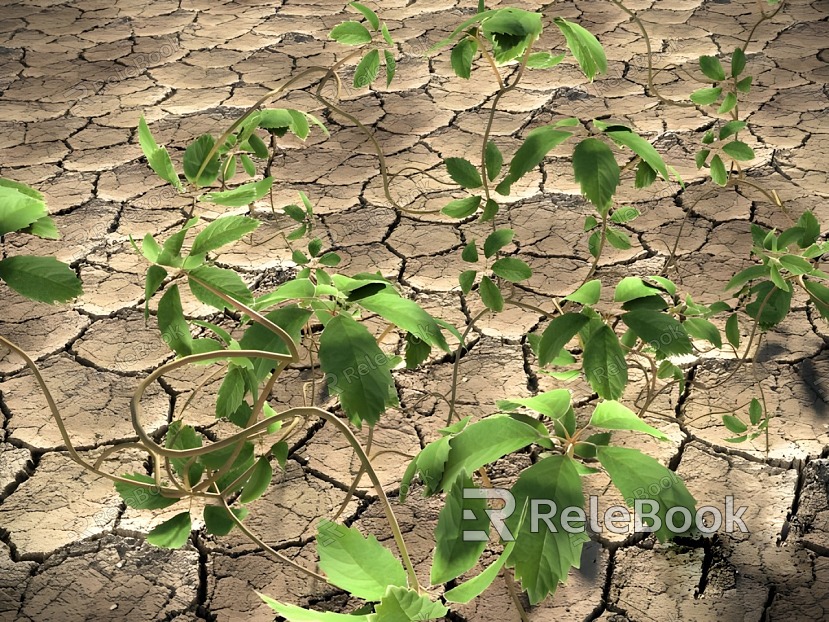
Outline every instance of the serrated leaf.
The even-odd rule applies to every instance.
[[[699,61],[700,67],[702,71],[707,77],[716,82],[723,81],[725,80],[725,73],[722,65],[718,58],[711,56],[700,56]]]
[[[481,21],[481,31],[484,37],[489,40],[496,63],[503,64],[522,55],[526,50],[538,37],[542,30],[541,14],[511,7],[507,7],[494,11]]]
[[[396,63],[394,55],[388,50],[384,50],[384,56],[386,71],[386,84],[387,88],[390,86],[394,78],[396,71]]]
[[[623,350],[615,333],[610,327],[603,323],[590,336],[584,345],[583,363],[584,373],[593,390],[604,399],[615,400],[620,398],[628,380],[628,372]]]
[[[471,66],[478,47],[477,41],[472,38],[464,38],[453,47],[450,58],[451,65],[456,75],[461,78],[465,79],[469,79],[471,75]]]
[[[473,240],[465,245],[463,249],[461,254],[462,260],[468,263],[476,263],[479,259],[476,242],[477,241]]]
[[[49,215],[43,200],[21,191],[18,187],[9,185],[10,180],[4,180],[5,184],[0,184],[0,236],[12,232],[22,230],[32,225],[40,219]]]
[[[711,322],[703,318],[686,318],[683,324],[689,335],[698,339],[703,339],[708,341],[717,348],[722,348],[722,340],[719,329]]]
[[[530,398],[512,398],[508,400],[502,400],[497,402],[498,407],[503,410],[513,411],[522,406],[533,410],[553,420],[559,419],[565,415],[570,408],[571,404],[572,396],[569,390],[565,389],[558,389],[550,391],[544,392]]]
[[[366,87],[373,83],[379,74],[380,60],[379,50],[373,49],[365,55],[356,68],[353,82],[354,88],[361,88]]]
[[[609,400],[597,405],[590,419],[590,425],[603,429],[636,431],[643,432],[660,440],[665,441],[669,440],[665,434],[642,421],[636,413],[617,401]]]
[[[729,112],[735,108],[738,102],[735,93],[729,91],[724,98],[722,103],[717,111],[720,114],[725,114]]]
[[[658,172],[667,182],[669,179],[669,174],[667,166],[663,159],[655,149],[652,144],[630,129],[619,126],[610,126],[615,129],[609,129],[604,133],[618,144],[626,146],[642,159],[642,161],[652,169]],[[637,179],[639,178],[639,174],[637,170]],[[649,183],[641,188],[651,184]]]
[[[718,100],[722,92],[722,87],[707,88],[709,87],[699,89],[693,92],[690,97],[691,101],[698,105],[708,105],[712,104]]]
[[[559,130],[552,126],[542,126],[529,132],[526,138],[511,160],[507,176],[495,191],[508,196],[511,184],[515,183],[541,163],[548,153],[554,148],[572,136],[570,132]]]
[[[443,584],[459,576],[473,567],[480,557],[487,544],[487,539],[473,540],[466,538],[466,534],[471,531],[489,533],[490,521],[486,512],[487,500],[483,496],[466,498],[464,494],[465,490],[475,488],[466,471],[460,470],[440,512],[435,532],[436,547],[433,558],[430,579],[432,585]]]
[[[515,546],[514,540],[507,544],[499,558],[478,575],[459,585],[445,592],[444,597],[446,601],[455,603],[466,604],[481,594],[492,584],[507,560]]]
[[[480,217],[480,221],[483,222],[491,221],[498,213],[500,209],[499,204],[495,200],[491,199],[487,199],[484,207],[483,212]]]
[[[191,251],[191,255],[203,254],[240,239],[257,228],[260,223],[255,219],[243,216],[231,215],[217,219],[205,227],[206,228],[195,237]]]
[[[607,213],[612,203],[612,199],[620,180],[620,170],[611,150],[605,143],[593,138],[587,138],[580,142],[576,147],[573,153],[572,163],[576,181],[580,184],[582,193],[597,209],[603,216]]]
[[[524,261],[515,257],[502,257],[494,262],[491,269],[498,276],[510,282],[519,282],[528,279],[532,276],[532,270]]]
[[[737,140],[734,140],[723,145],[722,147],[723,151],[735,160],[742,161],[747,161],[755,158],[755,154],[752,148],[745,143]]]
[[[743,130],[747,126],[746,122],[737,120],[733,120],[725,124],[720,128],[718,136],[719,140],[723,140]]]
[[[389,586],[381,601],[375,608],[375,613],[372,617],[372,622],[407,622],[431,620],[444,617],[448,612],[447,608],[440,603],[431,601],[427,595],[421,594],[409,588],[394,586]]]
[[[206,285],[241,303],[248,305],[253,304],[253,297],[249,289],[236,271],[205,265],[197,268],[189,273],[189,286],[194,296],[200,301],[221,310],[227,308],[233,310],[233,306],[209,290]]]
[[[545,366],[558,356],[560,352],[565,346],[590,320],[587,316],[576,313],[566,313],[553,319],[543,333],[539,345],[539,365]]]
[[[259,498],[267,489],[271,482],[273,475],[273,470],[269,462],[265,456],[261,456],[257,461],[251,473],[250,477],[247,481],[239,498],[239,503],[249,503]]]
[[[369,31],[361,23],[354,21],[346,21],[333,28],[329,36],[333,39],[342,44],[352,46],[360,45],[371,42],[372,37]]]
[[[475,280],[477,274],[477,270],[469,270],[462,272],[459,276],[459,283],[461,287],[463,294],[467,294],[470,292]]]
[[[320,264],[329,267],[334,267],[338,265],[342,260],[338,254],[334,252],[329,252],[320,257],[318,260]]]
[[[738,91],[746,93],[750,92],[751,85],[753,79],[751,75],[741,80],[736,83],[736,87]]]
[[[744,70],[746,66],[746,57],[742,48],[737,47],[732,55],[731,64],[731,77],[738,77]]]
[[[445,206],[440,212],[452,218],[456,218],[461,219],[470,216],[476,212],[480,205],[482,200],[481,196],[472,196],[466,198],[452,201]]]
[[[689,354],[694,350],[691,341],[683,325],[675,318],[668,314],[653,310],[641,309],[622,314],[621,318],[637,335],[640,339],[654,349],[660,358],[685,354]]]
[[[192,353],[192,338],[187,322],[184,317],[179,293],[178,284],[173,284],[160,299],[158,307],[158,322],[163,341],[179,356],[185,356]]]
[[[319,556],[319,566],[330,582],[357,597],[370,601],[378,601],[382,599],[388,585],[406,587],[407,577],[403,566],[388,549],[381,545],[373,535],[365,537],[355,528],[342,525],[323,519],[319,523],[316,543]]]
[[[658,505],[654,512],[661,521],[661,526],[655,532],[658,539],[663,542],[679,534],[670,530],[666,524],[666,515],[668,510],[678,507],[685,507],[694,517],[696,512],[696,502],[678,476],[663,466],[656,460],[635,449],[608,446],[597,448],[597,457],[609,475],[613,483],[621,493],[629,507],[634,507],[634,500],[639,499],[653,500]],[[649,519],[646,524],[653,524]]]
[[[490,258],[496,254],[501,249],[509,244],[513,240],[515,232],[511,229],[503,228],[504,229],[499,229],[489,234],[484,243],[484,254],[486,258]]]
[[[483,185],[482,179],[478,170],[473,164],[464,158],[446,158],[445,163],[448,172],[451,178],[462,187],[466,189],[472,189],[477,188]]]
[[[479,291],[482,300],[485,306],[492,311],[499,312],[503,310],[504,306],[504,300],[499,288],[488,276],[483,276],[480,284]]]
[[[288,347],[280,336],[258,323],[252,323],[246,330],[239,344],[242,349],[257,349],[282,354],[288,354]],[[274,310],[264,317],[281,328],[298,344],[301,339],[301,331],[311,316],[311,311],[294,305],[290,305]],[[254,359],[254,373],[259,381],[263,380],[274,366],[274,361],[266,359]]]
[[[490,140],[487,143],[485,151],[485,160],[487,175],[489,181],[494,181],[500,173],[503,165],[503,155],[496,143]]]
[[[321,335],[319,353],[322,370],[326,375],[328,391],[339,396],[343,409],[353,424],[359,427],[365,422],[374,425],[387,407],[393,405],[391,394],[396,392],[393,379],[390,372],[390,362],[366,328],[347,315],[339,314],[329,321]]]
[[[240,154],[240,160],[242,164],[243,168],[248,175],[252,177],[256,175],[256,170],[255,165],[249,156],[245,154]]]
[[[626,250],[631,248],[631,243],[628,236],[625,232],[608,226],[605,232],[608,243],[615,248],[621,250]]]
[[[59,302],[66,302],[80,296],[83,292],[81,282],[74,271],[66,264],[58,261],[53,257],[21,256],[12,256],[0,261],[0,277],[10,288],[29,299],[51,304]]]
[[[449,347],[435,319],[413,300],[382,292],[362,298],[359,302],[360,306],[376,314],[400,328],[416,336],[428,344],[448,352]]]
[[[581,26],[561,18],[555,18],[554,22],[566,39],[567,44],[586,76],[592,81],[597,74],[605,74],[607,70],[607,60],[603,48],[594,35]]]
[[[527,60],[526,67],[533,69],[544,69],[551,68],[557,65],[565,58],[564,54],[554,56],[547,52],[536,52],[530,54]]]
[[[653,184],[656,179],[657,173],[648,163],[643,160],[637,165],[634,187],[639,189],[648,187]]]
[[[374,11],[368,7],[358,2],[350,2],[349,5],[357,10],[363,14],[374,30],[380,30],[380,22],[378,17]]]
[[[165,439],[165,448],[178,450],[198,448],[202,446],[202,440],[192,427],[177,420],[170,424]],[[203,472],[203,466],[194,459],[186,458],[171,458],[170,461],[175,471],[182,480],[186,478],[188,486],[194,486],[199,480]]]
[[[711,160],[710,167],[712,179],[720,186],[726,186],[728,179],[728,173],[724,164],[719,155],[714,155]]]
[[[190,512],[186,511],[178,514],[157,526],[148,533],[146,539],[149,543],[162,548],[173,549],[181,548],[188,540],[192,527]]]
[[[199,171],[208,155],[215,145],[215,140],[210,134],[204,134],[188,146],[183,157],[183,167],[185,176],[189,182],[198,187],[209,186],[218,178],[220,164],[217,152],[212,155],[199,176]]]
[[[755,298],[746,307],[746,313],[752,318],[759,321],[759,325],[762,330],[768,330],[781,322],[787,315],[791,307],[792,293],[779,288],[769,281],[759,283],[750,289]]]

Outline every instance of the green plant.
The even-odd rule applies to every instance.
[[[18,293],[33,300],[49,303],[66,302],[82,294],[81,282],[72,268],[52,257],[28,256],[21,255],[0,259],[0,279]],[[30,186],[0,177],[0,237],[16,232],[54,240],[60,237],[55,222],[49,215],[43,195]]]
[[[154,510],[180,503],[183,511],[154,529],[147,538],[161,547],[182,546],[193,526],[186,499],[206,498],[206,531],[221,537],[236,527],[266,552],[314,578],[325,580],[370,603],[357,616],[316,612],[262,598],[288,620],[424,620],[447,615],[446,603],[464,603],[481,594],[506,567],[536,604],[552,593],[578,563],[586,537],[584,517],[569,521],[575,533],[567,533],[561,514],[550,517],[554,529],[532,529],[534,502],[545,500],[562,507],[584,507],[583,479],[604,471],[630,506],[648,499],[656,505],[649,523],[660,540],[691,531],[672,521],[673,509],[696,513],[695,500],[674,473],[643,452],[612,444],[612,431],[634,431],[666,441],[666,434],[642,420],[660,394],[677,389],[683,395],[689,378],[675,358],[695,353],[703,341],[715,348],[740,346],[738,311],[753,319],[752,332],[771,329],[788,313],[792,287],[802,287],[825,318],[829,304],[819,262],[827,247],[810,212],[781,234],[756,231],[754,252],[763,264],[739,273],[729,285],[740,289],[744,310],[719,301],[706,306],[685,295],[664,273],[620,279],[611,297],[595,274],[606,247],[631,248],[625,227],[639,212],[614,200],[627,172],[636,188],[647,187],[660,177],[682,183],[650,143],[628,127],[603,120],[566,119],[531,130],[508,162],[490,136],[499,100],[518,85],[526,70],[554,68],[565,56],[532,49],[543,28],[542,15],[510,7],[487,11],[481,2],[476,13],[435,48],[451,45],[451,65],[460,79],[472,79],[478,54],[498,82],[477,159],[446,158],[446,174],[467,194],[444,205],[442,214],[465,222],[488,221],[492,229],[481,243],[472,240],[461,250],[462,261],[478,264],[483,253],[485,266],[460,272],[459,283],[464,296],[479,295],[484,307],[461,332],[409,300],[379,274],[338,274],[339,257],[314,235],[314,206],[306,195],[282,210],[296,224],[282,234],[297,266],[294,276],[271,292],[257,296],[238,273],[214,265],[213,254],[262,226],[249,216],[225,215],[205,225],[195,217],[161,243],[149,234],[135,247],[148,262],[145,315],[159,290],[157,317],[161,335],[177,356],[142,381],[132,402],[132,419],[140,442],[110,448],[91,466],[74,451],[57,409],[32,361],[17,348],[39,381],[74,460],[111,479],[129,507]],[[404,502],[418,477],[425,495],[447,495],[435,533],[436,545],[429,581],[437,587],[457,580],[477,565],[488,539],[465,540],[463,532],[490,532],[485,491],[491,487],[486,466],[517,451],[531,451],[536,461],[520,473],[510,490],[516,507],[498,534],[501,555],[480,574],[453,587],[437,603],[417,576],[395,514],[372,464],[377,457],[332,410],[339,407],[354,427],[373,426],[398,399],[392,372],[398,365],[416,369],[435,349],[449,353],[454,364],[451,391],[438,397],[446,404],[447,423],[439,438],[415,456],[402,478],[400,500]],[[354,87],[365,87],[378,78],[382,48],[388,83],[395,77],[391,34],[370,7],[351,3],[366,22],[349,21],[331,30],[333,40],[359,48],[330,68],[311,67],[262,99],[217,139],[205,133],[186,149],[182,166],[189,188],[183,184],[165,147],[159,147],[142,118],[138,129],[141,146],[152,170],[178,190],[194,193],[218,183],[221,189],[196,197],[204,202],[241,208],[267,196],[273,185],[272,177],[228,189],[239,161],[249,176],[257,175],[256,159],[267,159],[278,137],[290,131],[304,141],[315,118],[295,109],[259,108],[307,75],[321,76],[313,93],[319,102],[353,121],[377,151],[386,199],[395,207],[385,155],[371,131],[322,93],[327,84],[343,82],[339,72],[355,60]],[[320,521],[317,540],[320,572],[303,567],[267,545],[245,525],[248,508],[270,486],[275,466],[284,466],[291,439],[319,417],[345,438],[361,464],[348,496],[368,477],[385,513],[401,560],[371,536],[330,520]],[[507,254],[516,232],[503,224],[511,187],[542,163],[553,149],[571,139],[577,142],[572,153],[573,176],[595,212],[584,219],[585,242],[594,261],[580,286],[544,310],[521,298],[532,270],[519,251]],[[569,389],[559,388],[528,398],[506,398],[492,405],[493,414],[476,421],[458,412],[459,364],[478,320],[513,305],[550,320],[542,331],[525,335],[540,370],[562,382],[583,375],[599,401],[588,415],[578,414]],[[189,364],[220,363],[224,374],[216,401],[216,417],[237,425],[238,431],[214,443],[185,421],[187,401],[159,443],[142,428],[141,396],[149,385],[164,374]],[[322,382],[335,399],[277,412],[267,400],[285,368],[302,360],[312,369],[312,397]],[[595,37],[578,25],[556,17],[553,21],[582,70],[590,79],[607,69],[604,53]],[[137,446],[151,457],[151,474],[108,475],[100,467],[114,452]],[[769,417],[761,397],[749,403],[749,426],[733,413],[722,420],[738,442],[769,431]],[[187,321],[180,294],[185,282],[194,297],[237,321],[232,331],[216,322]],[[387,354],[378,344],[389,330],[403,334],[402,356]],[[622,403],[634,369],[645,386],[633,409]],[[367,314],[377,314],[387,325],[375,336],[359,320]],[[719,61],[705,60],[702,68],[719,76]],[[714,321],[727,313],[724,334]],[[459,344],[452,353],[447,334]],[[258,133],[270,134],[270,147]]]

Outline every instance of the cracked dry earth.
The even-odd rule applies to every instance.
[[[204,131],[217,132],[290,73],[341,58],[344,48],[326,39],[328,30],[347,16],[344,0],[33,0],[2,3],[0,28],[0,173],[42,190],[64,236],[59,243],[6,236],[5,253],[52,253],[78,268],[86,293],[74,305],[53,307],[30,303],[2,288],[1,332],[31,352],[46,375],[78,447],[87,458],[135,436],[128,419],[128,400],[139,379],[170,356],[154,321],[142,321],[144,267],[127,238],[174,231],[190,203],[165,191],[140,156],[135,127],[143,113],[160,142],[177,149]],[[586,545],[582,565],[552,599],[529,612],[531,620],[688,621],[829,620],[829,352],[826,327],[803,299],[797,299],[791,317],[763,343],[756,368],[774,416],[768,456],[761,444],[733,447],[713,411],[737,407],[754,395],[752,374],[742,371],[720,387],[734,360],[704,355],[691,364],[698,384],[683,397],[661,395],[654,408],[676,419],[648,419],[671,438],[670,444],[623,436],[624,443],[643,448],[680,474],[699,503],[722,506],[727,493],[745,506],[750,534],[720,532],[711,538],[664,545],[607,534]],[[0,621],[197,620],[273,620],[255,590],[292,603],[343,611],[354,607],[340,591],[315,583],[266,557],[238,534],[216,540],[196,530],[183,550],[165,551],[147,545],[143,535],[173,512],[127,510],[109,483],[88,474],[71,462],[32,378],[19,360],[0,351]],[[566,1],[546,11],[579,21],[599,36],[609,55],[609,74],[590,84],[569,60],[554,70],[527,74],[520,88],[503,99],[492,131],[501,148],[510,153],[530,128],[562,117],[610,115],[647,135],[689,184],[684,191],[659,183],[645,191],[621,191],[644,215],[629,226],[638,246],[606,255],[597,274],[608,285],[623,276],[658,272],[686,214],[672,277],[703,303],[718,299],[729,276],[750,264],[750,223],[786,227],[789,216],[752,189],[713,190],[692,164],[701,133],[714,120],[693,109],[665,106],[646,94],[645,41],[628,17],[609,2]],[[305,146],[286,140],[273,168],[276,206],[295,201],[299,188],[314,198],[324,244],[344,256],[343,271],[379,270],[439,317],[462,326],[481,305],[460,295],[456,280],[461,244],[486,234],[482,225],[396,214],[382,196],[377,160],[355,126],[328,114],[331,138],[314,133]],[[810,208],[827,223],[829,2],[793,0],[772,20],[761,24],[747,53],[754,86],[743,107],[757,156],[747,175],[779,193],[791,215]],[[472,0],[383,0],[381,10],[399,46],[399,74],[392,87],[343,92],[343,107],[374,128],[395,172],[406,167],[439,172],[441,158],[464,155],[480,141],[484,111],[496,87],[453,77],[446,52],[427,60],[422,53],[473,9]],[[589,208],[577,194],[563,147],[521,184],[501,224],[511,226],[535,274],[521,293],[526,301],[550,308],[550,297],[570,293],[590,265],[581,223]],[[278,549],[309,567],[314,563],[314,521],[339,506],[356,461],[332,429],[318,424],[296,444],[281,480],[254,507],[248,524]],[[461,366],[461,412],[478,417],[493,411],[495,400],[556,387],[537,367],[521,336],[541,320],[528,311],[512,310],[483,321]],[[749,0],[634,0],[628,6],[639,12],[653,39],[655,63],[693,72],[698,55],[732,51],[756,19],[757,3]],[[375,434],[375,445],[415,453],[442,428],[446,410],[424,393],[449,389],[452,365],[437,358],[420,371],[396,373],[404,409],[388,413]],[[263,204],[254,210],[266,224],[217,259],[263,291],[285,277],[291,257],[275,234],[286,222]],[[160,432],[200,381],[200,368],[165,377],[144,399],[147,429]],[[421,577],[427,575],[439,500],[412,500],[397,509]],[[457,609],[451,621],[518,621],[504,584],[498,580],[482,599]],[[413,174],[397,179],[392,189],[401,204],[414,209],[441,207],[450,196],[427,177]],[[375,497],[361,492],[346,509],[346,520],[389,541]],[[378,471],[390,495],[396,495],[405,460],[388,453]],[[673,69],[656,76],[665,97],[684,98],[694,88]],[[275,401],[299,405],[305,371],[288,372]],[[493,481],[508,484],[531,457],[522,453],[494,466]],[[209,386],[203,403],[191,409],[192,424],[215,429]],[[143,470],[142,457],[125,451],[111,467],[116,472]],[[614,501],[606,479],[590,478],[590,491]],[[312,99],[297,91],[286,99],[298,108],[315,109]],[[186,314],[207,319],[210,309],[186,299]],[[581,405],[591,397],[585,386],[572,386]],[[397,334],[384,342],[391,351],[400,347]],[[640,387],[633,383],[624,399],[634,401]],[[198,206],[196,213],[209,220],[218,214]],[[542,3],[514,2],[538,10]],[[548,31],[550,46],[562,44]]]

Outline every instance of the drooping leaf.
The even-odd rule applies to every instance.
[[[373,83],[379,74],[380,60],[379,50],[373,49],[365,55],[356,68],[353,82],[354,88],[361,88],[366,87]]]
[[[628,380],[627,366],[622,348],[614,331],[605,324],[593,332],[584,347],[583,364],[584,372],[592,388],[600,397],[610,400],[615,400],[620,398]]]
[[[686,508],[693,518],[696,511],[696,502],[678,476],[654,459],[635,449],[607,446],[599,446],[597,450],[597,457],[616,487],[622,494],[628,507],[634,507],[635,500],[650,500],[656,503],[655,513],[662,524],[654,531],[661,543],[677,534],[666,523],[666,515],[669,510],[680,507]],[[644,516],[643,524],[655,527],[654,521]]]
[[[198,448],[202,446],[202,440],[192,426],[186,425],[177,420],[171,423],[166,434],[165,443],[165,448],[180,450]],[[171,458],[170,461],[176,473],[183,480],[187,477],[187,482],[191,487],[198,482],[203,472],[203,467],[196,459],[184,458]]]
[[[540,366],[545,366],[558,356],[562,349],[589,321],[588,317],[584,315],[570,312],[554,318],[542,334],[538,354]]]
[[[498,229],[489,234],[484,242],[484,246],[483,248],[485,257],[490,258],[496,254],[501,249],[509,244],[513,239],[515,233],[513,229],[503,228],[502,229]]]
[[[247,329],[239,343],[242,349],[257,349],[282,354],[288,354],[288,347],[280,336],[259,323],[252,323]],[[299,308],[295,305],[290,305],[272,311],[264,316],[269,320],[287,332],[295,343],[299,343],[301,338],[301,330],[312,314],[311,310]],[[255,359],[254,364],[254,370],[257,380],[262,381],[275,366],[275,362],[268,359]]]
[[[510,185],[516,182],[541,163],[547,154],[554,148],[572,136],[570,132],[559,130],[552,126],[543,126],[530,131],[526,138],[511,160],[507,176],[504,181],[506,192],[497,191],[503,194],[508,194]]]
[[[721,186],[726,186],[728,179],[728,173],[724,164],[719,155],[714,155],[711,160],[710,165],[711,175],[714,182]]]
[[[576,181],[580,184],[581,190],[585,197],[596,206],[599,212],[603,215],[607,213],[612,203],[612,198],[620,181],[620,170],[611,150],[606,144],[594,138],[587,138],[580,142],[576,147],[573,153],[572,163]]]
[[[186,543],[192,529],[192,525],[190,512],[186,511],[178,514],[157,526],[147,534],[147,541],[155,546],[170,549],[177,549],[182,547]]]
[[[744,52],[741,47],[737,47],[732,55],[731,64],[731,77],[737,77],[744,71],[746,64],[746,57]]]
[[[394,55],[388,50],[384,50],[384,58],[386,70],[386,86],[389,87],[392,82],[396,72],[396,63]]]
[[[467,534],[473,531],[488,535],[490,526],[489,517],[485,511],[488,503],[484,497],[465,497],[465,491],[475,488],[469,476],[462,470],[458,475],[440,513],[435,531],[436,546],[433,558],[430,579],[432,585],[443,584],[459,576],[470,569],[476,564],[487,544],[488,537],[477,539],[468,538]]]
[[[499,558],[478,575],[459,585],[445,592],[444,597],[448,602],[466,604],[484,592],[493,582],[506,562],[511,553],[514,548],[515,544],[514,540],[507,544]]]
[[[723,101],[717,111],[720,114],[725,114],[729,112],[735,108],[738,102],[736,94],[732,92],[728,92],[724,98]]]
[[[407,331],[432,346],[438,347],[448,352],[449,348],[440,328],[434,318],[413,300],[382,292],[360,299],[359,304],[366,309],[381,316],[386,320]]]
[[[604,133],[618,144],[623,145],[629,148],[654,170],[658,171],[661,176],[667,181],[669,178],[667,167],[663,159],[652,145],[652,144],[630,129],[622,126],[614,125],[613,129],[609,129]]]
[[[393,404],[391,394],[395,391],[394,382],[390,372],[390,361],[388,356],[382,351],[366,328],[347,315],[339,314],[329,321],[321,335],[319,353],[321,367],[326,376],[328,391],[339,396],[343,409],[353,424],[360,427],[364,421],[373,426],[387,407]]]
[[[607,60],[603,48],[594,35],[578,24],[559,18],[555,18],[554,22],[566,39],[567,44],[586,76],[592,81],[597,74],[607,74]]]
[[[357,529],[322,519],[318,526],[317,541],[317,550],[320,558],[319,565],[330,582],[357,597],[370,601],[378,601],[382,599],[388,586],[406,586],[407,579],[405,570],[399,560],[372,535],[364,537]]]
[[[719,140],[723,140],[743,130],[747,125],[745,121],[733,120],[725,124],[720,128],[718,136]]]
[[[584,530],[584,521],[568,520],[571,532],[566,531],[562,522],[562,509],[585,506],[581,480],[573,460],[567,456],[557,455],[543,459],[522,472],[511,491],[515,502],[515,510],[505,523],[515,537],[515,546],[506,564],[515,568],[515,575],[528,595],[531,604],[535,605],[557,589],[558,584],[566,580],[570,568],[580,566],[582,544],[589,539]],[[520,521],[522,510],[526,506],[535,510],[533,520]],[[545,507],[550,513],[539,512]],[[548,503],[555,502],[555,509]]]
[[[67,264],[60,262],[53,257],[21,256],[12,256],[0,261],[0,278],[12,289],[18,293],[30,299],[51,304],[68,301],[79,296],[83,293],[81,282],[74,271]]]
[[[470,292],[475,280],[477,274],[477,270],[469,270],[462,272],[459,276],[459,283],[461,287],[462,292],[466,295]]]
[[[192,344],[193,340],[186,320],[183,313],[178,285],[174,283],[160,299],[158,307],[158,322],[164,342],[179,356],[185,356],[192,353]]]
[[[220,164],[218,153],[212,154],[200,176],[199,172],[208,155],[215,145],[215,140],[210,134],[204,134],[188,146],[183,157],[184,174],[188,181],[198,187],[209,186],[218,178]]]
[[[659,289],[647,284],[644,280],[638,277],[624,277],[618,284],[615,290],[614,297],[614,302],[627,302],[639,298],[644,298],[660,294]]]
[[[586,305],[595,305],[600,300],[602,286],[600,280],[597,279],[586,282],[574,292],[563,299]]]
[[[472,38],[464,38],[455,45],[452,50],[450,59],[453,70],[458,77],[465,79],[469,79],[471,74],[471,66],[478,47],[477,41]]]
[[[590,425],[603,429],[636,431],[643,432],[661,440],[669,440],[665,434],[642,421],[633,411],[617,401],[607,400],[597,405],[590,419]]]
[[[742,141],[734,140],[723,145],[722,150],[735,160],[742,161],[747,161],[755,158],[755,154],[752,148]]]
[[[484,304],[487,308],[495,312],[499,312],[503,310],[504,306],[504,300],[500,290],[496,284],[487,276],[483,276],[480,285],[479,293]]]
[[[542,30],[542,14],[511,7],[507,7],[493,12],[493,14],[483,19],[481,26],[482,35],[490,41],[496,62],[502,64],[521,56],[530,45],[538,38]]]
[[[49,214],[43,200],[20,191],[18,187],[7,185],[0,185],[0,235],[24,229]]]
[[[273,470],[267,458],[263,455],[257,461],[246,484],[239,498],[239,503],[249,503],[259,498],[267,489],[271,482],[273,475]]]
[[[717,348],[722,348],[722,340],[719,329],[711,322],[703,318],[688,318],[682,323],[689,335],[698,339],[704,339],[708,341]]]
[[[767,280],[754,285],[751,289],[754,299],[746,307],[746,313],[753,319],[758,320],[761,330],[768,330],[781,322],[786,316],[790,310],[793,292],[782,290]]]
[[[534,52],[536,53],[531,53],[527,60],[527,67],[533,69],[544,69],[551,68],[559,64],[565,58],[564,54],[554,56],[547,52]]]
[[[220,536],[227,536],[236,524],[223,506],[207,505],[204,509],[203,516],[207,532],[213,535]],[[248,508],[231,508],[231,512],[241,521],[249,514]]]
[[[281,603],[258,592],[259,597],[272,609],[280,616],[289,622],[376,622],[376,618],[374,614],[368,615],[353,615],[322,611],[310,610],[292,605]]]
[[[358,2],[350,2],[349,5],[362,13],[374,30],[380,30],[380,22],[376,13],[368,7]]]

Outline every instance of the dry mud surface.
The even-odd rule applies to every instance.
[[[141,378],[170,357],[154,322],[143,323],[143,266],[127,239],[176,230],[189,203],[163,188],[140,156],[135,127],[141,113],[173,152],[204,131],[216,132],[291,72],[331,62],[345,53],[326,33],[347,15],[344,0],[36,0],[4,3],[0,13],[0,174],[34,185],[45,194],[64,237],[59,243],[6,236],[7,253],[49,252],[79,268],[87,293],[71,306],[30,304],[3,288],[0,332],[30,351],[46,374],[80,451],[91,458],[116,442],[133,439],[127,400]],[[661,444],[631,439],[682,475],[698,502],[720,505],[729,492],[743,506],[750,534],[720,532],[712,538],[659,545],[648,539],[598,538],[586,548],[582,566],[552,599],[528,613],[534,621],[829,621],[829,405],[827,330],[802,299],[793,314],[758,354],[757,370],[774,416],[768,456],[761,443],[733,448],[712,410],[743,405],[752,395],[753,376],[738,374],[722,387],[713,386],[730,370],[729,360],[702,358],[694,363],[695,377],[708,387],[656,403],[676,421],[653,420],[672,440]],[[239,535],[215,540],[197,530],[186,547],[174,552],[151,548],[142,538],[165,514],[126,509],[110,484],[81,471],[70,459],[30,375],[18,359],[0,351],[0,621],[207,620],[273,620],[254,589],[292,603],[340,610],[351,605],[340,591],[316,584],[264,556]],[[598,271],[604,282],[659,269],[684,217],[673,277],[698,300],[714,301],[730,275],[749,264],[750,223],[786,227],[789,217],[752,190],[715,190],[692,165],[701,132],[714,120],[691,108],[667,107],[647,95],[645,43],[635,24],[609,1],[556,1],[545,12],[578,20],[599,36],[609,54],[609,74],[590,84],[569,60],[553,71],[530,73],[517,91],[504,98],[492,135],[509,152],[531,127],[569,115],[585,119],[611,113],[649,137],[689,184],[685,192],[658,183],[646,192],[623,191],[644,215],[630,227],[634,249],[608,253]],[[396,214],[382,196],[377,161],[355,127],[333,115],[329,140],[316,133],[304,146],[287,140],[274,168],[277,206],[296,201],[296,190],[304,189],[318,205],[320,238],[345,258],[344,271],[380,270],[436,314],[460,326],[477,311],[477,301],[464,302],[456,283],[460,246],[486,232],[480,225]],[[778,192],[792,215],[809,208],[827,223],[829,1],[791,0],[773,20],[761,24],[747,53],[754,86],[743,108],[757,156],[747,175]],[[466,154],[481,137],[483,110],[495,91],[491,82],[465,82],[452,76],[447,52],[428,59],[422,53],[473,9],[472,0],[383,0],[381,9],[399,46],[399,77],[391,87],[343,92],[343,106],[375,129],[395,171],[408,166],[437,170],[441,158]],[[523,296],[543,307],[581,281],[589,265],[581,223],[588,206],[578,197],[563,147],[542,168],[522,181],[504,223],[512,227],[535,272]],[[318,425],[297,444],[280,483],[254,506],[250,524],[272,545],[306,565],[314,564],[314,521],[338,506],[356,463],[332,430]],[[664,96],[685,98],[693,87],[679,79],[700,54],[728,53],[747,35],[760,3],[750,0],[631,0],[652,35],[655,65],[679,67],[657,76]],[[512,311],[483,322],[461,367],[461,412],[476,417],[493,411],[495,400],[554,386],[536,373],[520,335],[540,322],[531,312]],[[449,387],[452,366],[438,360],[421,371],[397,375],[404,409],[389,414],[375,435],[375,445],[414,453],[444,425],[443,405],[418,398]],[[261,205],[265,226],[217,259],[264,289],[293,265],[276,232],[285,222]],[[416,499],[399,510],[421,576],[426,576],[439,502]],[[147,429],[161,430],[200,378],[184,374],[154,385],[145,400]],[[459,608],[451,621],[518,621],[500,580],[481,601]],[[398,202],[412,208],[440,207],[448,196],[425,176],[411,175],[393,188]],[[361,492],[345,510],[348,521],[388,539],[375,497]],[[387,490],[395,495],[405,460],[390,454],[379,471]],[[495,481],[508,481],[528,457],[518,456],[494,470]],[[279,403],[298,403],[301,377],[279,389]],[[119,472],[143,468],[134,456],[121,453]],[[196,425],[211,425],[210,405],[196,410]],[[185,300],[187,314],[206,318],[209,309]],[[299,108],[315,105],[299,92],[287,99]],[[591,491],[602,494],[609,482],[596,480]],[[537,11],[542,3],[510,3]],[[560,47],[554,28],[544,35]]]

